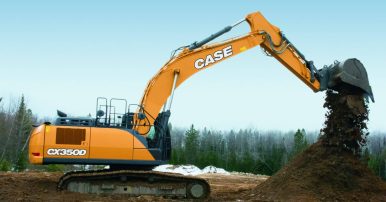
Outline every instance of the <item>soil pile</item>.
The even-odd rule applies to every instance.
[[[276,174],[263,183],[254,190],[256,196],[249,198],[252,200],[268,200],[291,201],[386,201],[386,183],[376,176],[349,151],[341,151],[329,148],[318,142],[309,148]]]
[[[328,109],[326,116],[325,128],[321,129],[321,136],[319,141],[300,154],[291,162],[276,174],[255,188],[252,193],[256,194],[249,200],[301,201],[386,201],[386,183],[372,173],[360,160],[359,152],[361,146],[365,144],[367,135],[366,124],[368,113],[367,106],[362,95],[345,93],[345,91],[336,92],[334,91],[327,91],[326,101],[324,106]]]

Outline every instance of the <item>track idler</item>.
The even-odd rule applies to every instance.
[[[323,67],[325,68],[319,70],[319,78],[321,85],[320,90],[332,89],[339,91],[349,91],[353,93],[359,91],[363,93],[368,97],[374,102],[374,98],[371,87],[369,83],[367,72],[364,66],[359,60],[355,58],[351,58],[346,60],[342,62],[336,62],[332,65]]]

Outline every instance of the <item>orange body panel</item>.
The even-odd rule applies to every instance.
[[[47,125],[45,126],[44,145],[44,158],[64,158],[62,157],[69,158],[67,157],[76,158],[88,158],[90,153],[89,149],[90,137],[90,127],[85,127],[63,126],[56,126]],[[85,140],[80,142],[80,144],[58,144],[56,143],[57,139],[56,133],[58,128],[63,129],[84,129],[85,131]],[[71,153],[67,151],[62,150],[64,149],[68,150],[73,149],[83,150],[87,151],[83,154],[83,153],[75,155],[71,155],[69,154]],[[60,152],[54,152],[52,151],[53,149],[60,150]]]
[[[133,158],[133,142],[134,136],[128,132],[123,130],[111,128],[98,128],[92,127],[91,132],[92,136],[90,146],[90,158],[97,159],[111,159],[132,160]]]
[[[128,161],[132,160],[149,161],[154,161],[154,158],[144,144],[140,141],[134,135],[127,131],[119,129],[113,128],[86,127],[70,126],[41,125],[33,130],[29,143],[29,161],[33,164],[44,164],[44,159],[87,159],[89,163],[95,160],[115,160]],[[57,134],[59,129],[84,130],[84,140],[80,141],[77,143],[67,143],[73,140],[57,140],[61,138]],[[68,141],[64,144],[59,141]],[[79,137],[79,134],[74,135]]]
[[[29,142],[29,160],[31,164],[42,164],[43,162],[43,155],[44,135],[45,125],[41,125],[33,130],[30,137]]]

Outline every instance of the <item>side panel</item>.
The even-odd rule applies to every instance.
[[[149,149],[144,146],[141,141],[136,138],[134,138],[134,149],[135,147],[133,154],[133,160],[139,160],[144,161],[142,160],[149,161],[153,161],[155,160],[153,156],[150,152]]]
[[[34,129],[31,134],[29,141],[29,162],[32,164],[43,164],[43,156],[44,152],[43,151],[44,139],[44,135],[45,125],[40,125],[40,126]]]
[[[90,152],[89,148],[90,142],[90,127],[59,126],[46,125],[45,130],[44,158],[60,158],[58,159],[65,158],[89,158],[89,154]]]
[[[133,135],[127,131],[118,129],[110,128],[96,128],[92,127],[91,130],[90,154],[89,158],[94,159],[98,159],[121,160],[133,160]]]

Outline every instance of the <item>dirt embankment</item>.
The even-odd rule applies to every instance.
[[[327,91],[325,106],[327,109],[325,126],[321,131],[321,137],[319,141],[299,155],[291,162],[276,174],[250,192],[256,195],[248,200],[281,201],[386,201],[386,183],[372,173],[365,164],[361,163],[359,154],[361,146],[365,144],[367,134],[367,128],[366,123],[368,115],[368,111],[367,106],[362,95],[341,92]]]

